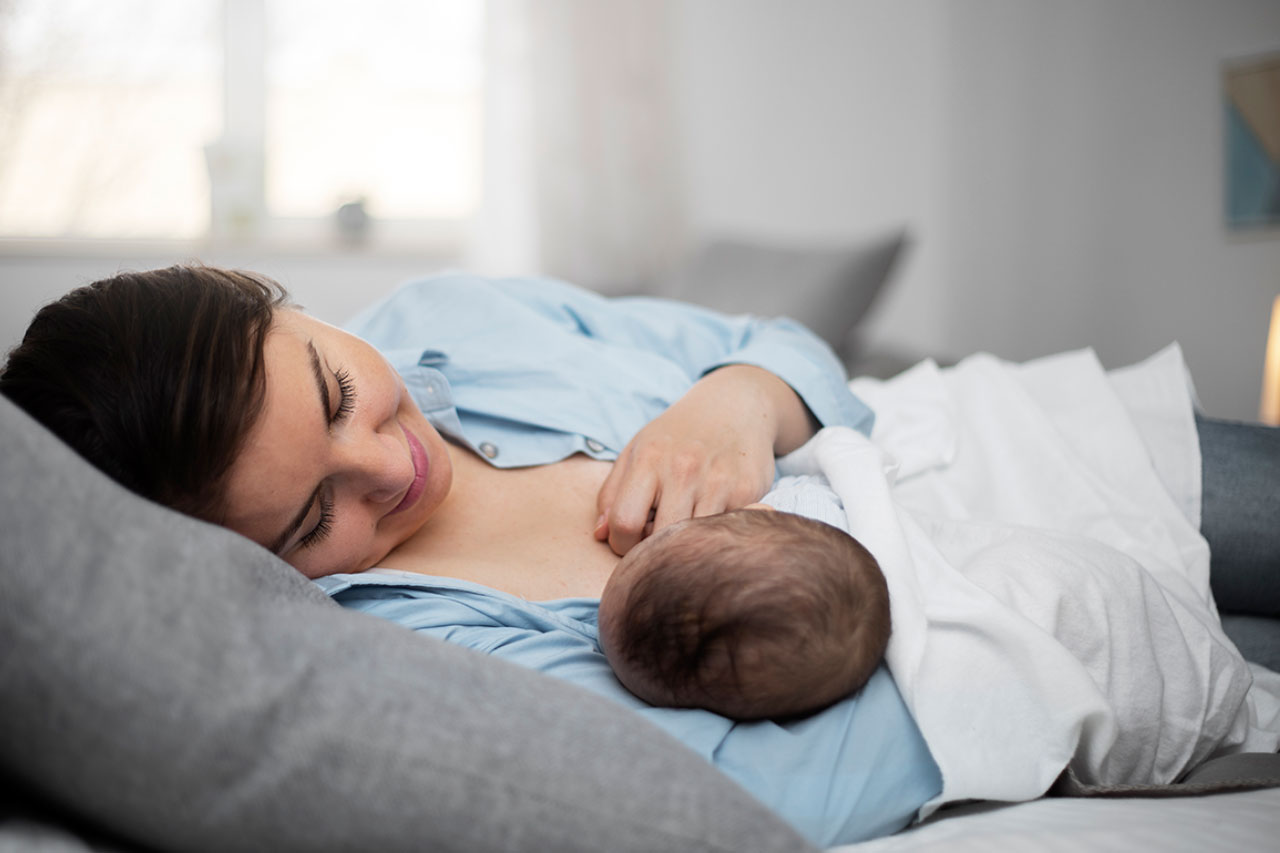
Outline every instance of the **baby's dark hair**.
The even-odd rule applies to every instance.
[[[133,492],[196,517],[218,521],[227,474],[244,437],[262,408],[264,393],[263,345],[276,309],[289,303],[283,287],[262,275],[195,265],[142,272],[126,272],[79,288],[39,310],[0,374],[0,391],[91,463]]]
[[[702,707],[736,719],[785,718],[815,711],[862,687],[882,658],[890,632],[889,601],[886,583],[873,556],[854,538],[830,525],[789,513],[739,510],[671,526],[631,553],[618,570],[625,596],[606,589],[600,612],[601,643],[625,686],[651,703],[679,707]]]

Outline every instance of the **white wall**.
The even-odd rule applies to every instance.
[[[909,224],[915,244],[894,288],[876,311],[895,341],[922,352],[933,351],[943,339],[945,314],[929,283],[940,280],[944,193],[941,88],[946,50],[942,4],[933,0],[850,2],[843,0],[678,0],[674,5],[677,46],[675,69],[681,112],[689,221],[696,232],[752,234],[798,241],[821,242],[860,239]]]
[[[858,239],[907,222],[916,245],[871,322],[872,339],[917,351],[956,356],[981,348],[1016,360],[1071,347],[1094,346],[1108,366],[1131,362],[1173,339],[1181,340],[1209,413],[1246,419],[1256,416],[1267,311],[1280,286],[1280,235],[1242,240],[1222,227],[1220,61],[1280,46],[1280,2],[1265,0],[672,0],[688,219],[699,232],[732,230],[809,240]],[[447,264],[433,258],[216,251],[204,260],[261,269],[280,278],[325,319],[338,321],[403,278]],[[0,348],[15,343],[33,310],[70,287],[124,268],[165,264],[182,259],[139,250],[127,256],[0,254]]]
[[[1016,360],[1071,347],[1094,346],[1108,367],[1136,360],[1174,338],[1182,342],[1204,403],[1211,414],[1249,419],[1256,415],[1268,310],[1280,287],[1280,235],[1242,240],[1222,227],[1222,157],[1219,64],[1223,59],[1280,47],[1280,4],[1272,0],[902,0],[898,2],[822,0],[690,0],[676,5],[691,222],[704,232],[743,228],[774,235],[854,238],[893,222],[910,222],[917,245],[872,326],[875,339],[957,356],[981,348]]]
[[[1223,224],[1221,61],[1280,46],[1280,4],[1270,0],[1138,0],[1027,4],[1018,0],[986,0],[949,6],[952,51],[945,83],[948,118],[947,276],[942,282],[950,308],[945,341],[957,353],[985,347],[1015,359],[1070,347],[1093,345],[1107,365],[1134,361],[1174,338],[1182,343],[1203,402],[1211,414],[1246,419],[1256,418],[1270,303],[1280,291],[1280,233],[1253,240],[1230,236]]]

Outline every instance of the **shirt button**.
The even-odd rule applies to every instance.
[[[600,442],[589,437],[586,441],[586,445],[590,451],[598,453],[604,449],[604,445]]]
[[[483,442],[479,447],[481,453],[489,459],[493,459],[497,457],[499,453],[497,446],[490,442]]]

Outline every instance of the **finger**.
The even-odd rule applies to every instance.
[[[621,483],[617,496],[607,515],[609,545],[616,554],[624,555],[641,540],[645,526],[649,522],[650,512],[657,497],[656,479],[650,475],[634,474]]]
[[[730,508],[729,504],[723,498],[713,497],[709,497],[698,501],[692,510],[691,517],[699,518],[722,513]]]
[[[597,494],[597,508],[598,514],[593,533],[594,538],[598,541],[606,541],[609,536],[609,515],[620,485],[626,477],[630,464],[630,444],[618,456],[611,466],[609,471]]]
[[[672,524],[693,517],[694,497],[691,492],[684,490],[677,491],[664,489],[661,498],[656,505],[653,517],[653,531],[660,530]]]
[[[597,518],[593,532],[594,538],[598,541],[604,541],[608,539],[609,530],[608,517],[607,513],[601,513]],[[641,534],[641,539],[647,538],[654,531],[653,520],[653,511],[651,510],[648,520]]]
[[[631,458],[631,447],[629,444],[617,457],[612,464],[609,472],[597,493],[597,509],[600,514],[607,515],[609,509],[615,501],[619,486],[625,477],[630,466]]]
[[[619,484],[625,475],[626,464],[620,457],[613,465],[597,493],[597,509],[599,513],[606,514],[616,499]]]

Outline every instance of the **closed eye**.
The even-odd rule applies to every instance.
[[[299,540],[297,548],[308,549],[323,542],[333,528],[333,503],[330,497],[321,494],[320,501],[320,517],[315,527]]]
[[[308,340],[306,344],[311,372],[313,376],[324,424],[329,429],[352,415],[356,401],[355,387],[348,370],[342,369],[333,372],[340,396],[335,407],[321,361],[313,341]],[[297,533],[310,515],[314,504],[319,500],[321,509],[319,522],[293,547],[309,547],[319,543],[329,534],[334,522],[333,498],[324,496],[324,485],[322,481],[309,496],[293,519],[268,547],[275,553],[282,556],[287,553],[285,547]]]
[[[336,425],[349,417],[354,410],[356,399],[354,383],[346,369],[338,369],[334,374],[340,393],[338,404],[329,419],[330,426]]]
[[[339,391],[339,401],[328,420],[330,427],[340,424],[351,415],[355,408],[356,394],[353,381],[348,370],[341,368],[333,372]],[[332,497],[320,494],[320,517],[314,528],[299,540],[297,548],[305,550],[320,544],[331,532],[334,521],[334,510]]]

